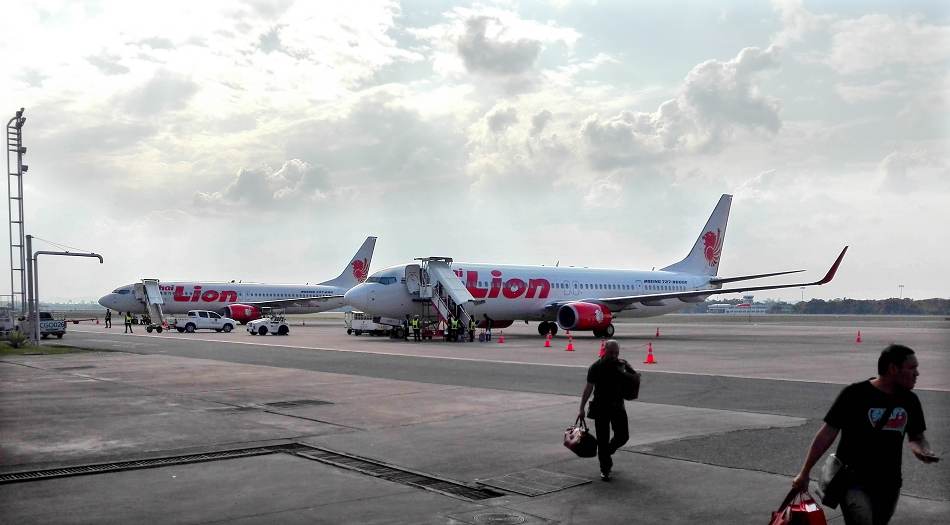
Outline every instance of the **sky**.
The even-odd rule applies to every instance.
[[[844,245],[851,246],[834,282],[821,287],[761,292],[756,299],[950,297],[950,8],[941,1],[736,2],[512,1],[461,3],[430,1],[295,2],[290,0],[154,2],[50,0],[11,3],[0,20],[1,101],[8,118],[25,106],[25,232],[79,251],[100,252],[105,260],[41,257],[42,300],[90,300],[141,278],[308,283],[334,278],[368,234],[378,236],[372,271],[426,256],[449,256],[461,261],[648,269],[671,264],[687,254],[721,194],[735,195],[719,269],[726,276],[803,269],[802,280],[820,279]],[[38,241],[34,249],[57,250],[57,246]]]

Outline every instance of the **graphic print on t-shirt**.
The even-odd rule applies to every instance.
[[[888,421],[882,428],[882,430],[889,430],[893,431],[904,432],[908,419],[908,415],[905,409],[901,407],[895,407],[892,411]],[[876,427],[880,419],[886,410],[886,408],[877,408],[871,407],[868,412],[868,416],[872,427]]]

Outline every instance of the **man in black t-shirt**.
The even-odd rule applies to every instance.
[[[615,340],[610,340],[605,343],[605,355],[590,366],[587,375],[587,383],[583,392],[578,417],[585,418],[585,404],[593,391],[594,398],[591,404],[589,417],[595,420],[595,431],[598,444],[598,455],[602,480],[609,481],[613,462],[611,457],[614,452],[626,443],[629,438],[628,422],[621,390],[624,366],[628,366],[625,361],[619,359],[619,343]],[[609,439],[611,427],[614,434],[613,439]]]
[[[922,408],[918,398],[912,391],[919,373],[917,360],[911,348],[900,345],[891,345],[883,350],[878,361],[878,377],[850,385],[843,389],[825,417],[823,425],[813,440],[802,469],[792,482],[794,489],[807,490],[811,469],[835,440],[840,430],[841,436],[835,455],[845,465],[846,487],[841,498],[842,512],[846,525],[884,525],[889,521],[895,510],[901,484],[901,460],[904,435],[908,436],[910,448],[915,456],[924,463],[938,462],[940,458],[932,452],[924,434],[926,427]]]

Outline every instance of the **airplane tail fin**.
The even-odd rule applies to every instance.
[[[732,198],[731,194],[723,194],[708,220],[692,249],[686,257],[680,261],[661,269],[661,270],[713,276],[717,275]]]
[[[364,281],[368,276],[375,245],[377,237],[369,236],[343,270],[339,276],[331,280],[321,283],[321,285],[332,286],[348,289]]]

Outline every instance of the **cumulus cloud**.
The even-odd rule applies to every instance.
[[[188,77],[165,70],[158,70],[154,76],[143,85],[124,95],[120,95],[120,105],[131,113],[142,116],[154,115],[165,111],[182,109],[186,107],[189,101],[198,91],[198,85]]]
[[[950,167],[947,163],[945,156],[940,153],[929,152],[922,150],[898,150],[890,153],[879,163],[878,168],[883,189],[897,193],[909,193],[926,189],[929,190],[942,191],[950,187]]]
[[[120,63],[121,57],[103,52],[98,55],[86,57],[86,60],[104,74],[109,75],[118,75],[127,73],[131,70]]]
[[[515,75],[523,73],[531,68],[541,51],[541,42],[525,38],[509,38],[499,19],[483,16],[472,18],[466,21],[466,31],[458,41],[458,51],[469,71],[505,75]]]
[[[793,42],[801,41],[807,34],[825,28],[830,20],[830,16],[815,15],[805,8],[802,0],[772,0],[773,7],[779,12],[782,23],[782,28],[773,38],[772,43],[778,45],[787,45]]]
[[[921,15],[897,17],[881,14],[871,14],[855,19],[840,20],[832,25],[832,47],[826,62],[839,72],[847,74],[866,72],[883,67],[902,64],[923,66],[936,64],[950,60],[950,25],[936,25],[926,22]]]
[[[532,124],[530,134],[532,137],[540,135],[551,120],[553,116],[551,112],[547,110],[542,110],[542,111],[534,115],[531,120]]]
[[[592,208],[605,208],[610,209],[620,207],[623,201],[623,186],[613,178],[609,177],[597,180],[590,184],[587,192],[584,196],[583,201],[586,206]]]
[[[518,122],[517,110],[513,107],[500,106],[492,109],[485,117],[489,129],[494,133],[501,133],[510,126]]]
[[[670,153],[707,151],[718,147],[739,128],[761,130],[774,134],[781,126],[779,101],[761,94],[753,81],[757,74],[779,66],[778,47],[771,46],[767,49],[745,48],[734,59],[727,61],[709,60],[694,67],[686,77],[677,97],[661,104],[657,110],[651,113],[626,111],[609,118],[592,115],[583,122],[581,133],[590,148],[589,157],[596,167],[609,168],[658,159]]]
[[[259,209],[270,209],[322,200],[326,198],[327,178],[325,169],[310,164],[299,159],[292,159],[285,162],[279,169],[275,170],[267,166],[240,169],[233,180],[220,192],[199,192],[195,194],[195,201],[200,204],[207,204],[231,206],[246,206]]]
[[[138,41],[139,45],[147,47],[154,49],[166,50],[174,48],[174,44],[171,40],[167,38],[155,37],[150,37]]]

